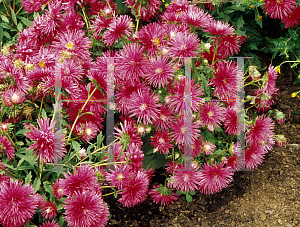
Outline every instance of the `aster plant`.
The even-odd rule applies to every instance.
[[[284,147],[285,139],[274,134],[274,123],[271,117],[264,114],[246,121],[246,143],[244,152],[236,138],[243,128],[239,118],[240,106],[235,102],[243,84],[243,73],[235,62],[226,58],[239,52],[243,39],[229,23],[216,20],[203,9],[189,1],[173,1],[168,5],[158,0],[127,0],[122,4],[136,19],[136,24],[129,15],[120,14],[114,1],[67,1],[53,0],[44,5],[45,13],[35,18],[31,26],[21,31],[15,45],[2,47],[0,57],[1,101],[0,152],[2,156],[0,166],[0,201],[0,223],[5,226],[15,226],[29,224],[44,226],[106,226],[109,219],[109,209],[105,199],[112,195],[125,207],[131,207],[141,203],[149,196],[157,203],[165,206],[177,200],[179,194],[185,194],[189,203],[196,191],[206,194],[213,194],[229,186],[235,171],[245,168],[254,168],[261,164],[266,153],[276,144]],[[261,77],[253,74],[254,68],[249,69],[249,84],[256,84],[259,90],[248,100],[261,113],[270,109],[278,89],[275,82],[278,75],[277,69],[270,65],[265,75]],[[155,169],[165,167],[165,184],[149,189]],[[23,0],[24,7],[27,12],[36,12],[44,2],[35,5],[30,1]],[[184,76],[188,68],[185,64],[190,57],[191,63],[191,79]],[[115,125],[105,125],[105,120],[113,116],[118,116]],[[276,121],[283,123],[284,116],[276,111]],[[161,19],[149,24],[149,20],[161,13]],[[103,135],[104,127],[112,129],[112,135]]]

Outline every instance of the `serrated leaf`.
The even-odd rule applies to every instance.
[[[237,22],[237,29],[239,29],[243,27],[244,23],[243,16],[241,15]]]
[[[35,193],[39,190],[41,182],[40,181],[39,177],[36,177],[33,183],[34,193]]]
[[[25,179],[25,184],[30,183],[32,178],[31,172],[29,172],[29,175],[28,173]]]
[[[186,196],[187,203],[188,202],[192,202],[193,200],[192,196],[191,195],[187,193]]]
[[[6,16],[1,14],[0,16],[3,21],[9,23],[9,20]]]
[[[81,149],[80,144],[76,141],[72,140],[71,142],[73,147],[76,152],[80,150]]]
[[[19,16],[16,18],[19,18],[26,26],[30,27],[32,24],[32,22],[26,18],[24,17]]]
[[[11,9],[11,14],[14,24],[17,25],[18,23],[17,24],[17,19],[14,11],[9,4],[10,11]]]

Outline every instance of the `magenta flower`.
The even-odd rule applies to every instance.
[[[126,178],[125,179],[124,188],[122,192],[121,191],[122,196],[118,201],[122,203],[125,207],[131,207],[136,205],[144,201],[146,198],[148,190],[149,183],[149,179],[146,173],[144,172],[139,171],[135,173],[130,175],[130,177]]]
[[[211,15],[204,12],[204,10],[193,5],[189,5],[188,9],[183,11],[182,14],[182,19],[188,24],[192,25],[196,27],[204,27],[213,20],[212,16]]]
[[[57,199],[58,199],[62,198],[63,194],[64,183],[64,179],[60,178],[56,180],[55,181],[52,186],[53,194]]]
[[[161,2],[160,0],[148,0],[147,3],[148,4],[142,4],[140,10],[141,17],[142,19],[147,21],[148,22],[150,18],[151,18],[157,15],[160,8]],[[125,0],[126,4],[127,5],[135,8],[136,12],[138,12],[139,5],[137,0]],[[133,10],[134,9],[131,9],[131,13]]]
[[[52,222],[48,221],[44,222],[41,226],[40,224],[40,227],[60,227],[58,223],[57,224],[55,220],[52,220]]]
[[[195,142],[201,132],[198,128],[197,130],[197,124],[196,122],[192,122],[191,127],[187,127],[187,123],[185,123],[185,119],[184,115],[180,115],[177,121],[177,123],[173,124],[171,127],[172,132],[170,133],[173,140],[174,142],[175,140],[177,144],[185,145],[188,146]]]
[[[166,166],[166,170],[169,174],[173,174],[173,172],[177,169],[182,169],[184,168],[184,164],[179,164],[172,162],[174,161],[169,160],[169,162],[164,166]]]
[[[150,189],[149,192],[150,195],[153,200],[156,204],[160,203],[163,206],[165,206],[169,204],[170,203],[174,204],[174,200],[175,202],[178,198],[180,196],[176,193],[171,192],[168,188],[161,185],[159,187],[155,185],[152,187],[155,189]]]
[[[140,77],[144,77],[145,73],[145,66],[146,60],[143,54],[143,53],[145,49],[139,44],[135,43],[131,43],[126,45],[125,45],[121,51],[120,50],[120,55],[116,60],[116,74],[121,78],[129,78],[133,81],[138,79]]]
[[[218,52],[225,56],[228,56],[236,54],[239,52],[239,48],[241,47],[239,44],[239,36],[235,34],[236,35],[228,35],[222,36],[219,40],[217,48],[218,48]],[[214,42],[216,39],[217,38],[213,38]]]
[[[173,122],[172,117],[173,112],[172,110],[167,108],[167,104],[166,104],[162,106],[161,106],[160,110],[160,114],[158,119],[154,122],[154,126],[157,128],[159,127],[163,130],[169,129],[170,127],[171,122]]]
[[[140,146],[133,143],[131,144],[129,144],[128,148],[125,154],[126,160],[130,161],[129,162],[128,165],[130,166],[130,170],[133,171],[138,171],[143,165],[143,159],[144,155],[143,151],[142,151]]]
[[[131,104],[131,109],[130,113],[131,113],[130,117],[137,116],[138,119],[137,122],[138,123],[142,121],[144,125],[148,124],[152,124],[153,120],[157,119],[160,113],[160,109],[158,108],[162,105],[160,103],[159,105],[159,100],[154,97],[154,92],[150,93],[150,89],[151,88],[147,87],[144,89],[140,89],[132,95],[130,102]]]
[[[232,180],[233,172],[234,171],[229,171],[227,167],[223,169],[224,163],[220,163],[217,167],[217,163],[215,161],[215,164],[210,165],[206,163],[205,162],[200,171],[200,185],[198,189],[202,193],[208,194],[212,194],[221,191],[222,189],[227,187]]]
[[[101,39],[100,33],[101,33],[103,29],[107,28],[113,21],[113,18],[109,15],[105,15],[99,14],[92,20],[91,31],[93,31],[93,37],[99,40],[100,39]]]
[[[107,205],[100,196],[95,192],[82,190],[84,191],[78,191],[74,192],[73,196],[69,196],[65,201],[66,205],[64,205],[66,217],[65,217],[67,221],[69,226],[80,227],[104,227],[108,221],[109,211]]]
[[[43,205],[42,210],[43,212],[41,213],[43,217],[44,216],[47,219],[53,218],[57,215],[56,213],[57,209],[55,205],[55,202],[50,201],[46,201]]]
[[[88,165],[80,165],[77,169],[77,171],[74,166],[73,169],[74,173],[72,173],[68,172],[68,174],[64,173],[65,179],[64,181],[63,179],[62,194],[64,195],[71,196],[76,192],[82,192],[83,190],[90,191],[97,191],[97,188],[99,188],[98,180],[92,167]]]
[[[155,150],[156,149],[160,152],[158,153],[168,154],[169,150],[173,148],[173,145],[171,144],[171,140],[169,136],[169,132],[170,131],[166,130],[162,132],[159,130],[155,133],[154,137],[150,137],[151,142],[151,146],[155,146]]]
[[[11,178],[9,183],[2,183],[0,186],[0,223],[5,227],[20,226],[24,226],[26,222],[32,218],[35,213],[35,209],[37,209],[36,198],[33,194],[34,190],[33,187],[28,184],[22,186],[22,182],[17,180],[15,182]]]
[[[170,56],[175,58],[179,58],[182,62],[184,57],[193,57],[197,56],[197,51],[200,40],[198,38],[194,33],[189,34],[187,33],[176,33],[174,37],[174,38],[171,39],[170,43],[169,43],[171,47],[169,48]]]
[[[0,136],[0,152],[1,154],[4,150],[5,151],[8,158],[10,161],[15,155],[15,150],[12,146],[12,143],[4,136]]]
[[[157,58],[151,59],[148,65],[148,72],[145,76],[145,77],[152,86],[160,88],[165,86],[165,85],[169,84],[169,80],[172,80],[173,74],[175,71],[173,67],[172,61],[168,63],[168,58],[159,56],[155,57]]]
[[[263,87],[263,92],[268,93],[266,94],[273,96],[271,95],[276,95],[279,89],[275,87],[276,85],[275,79],[276,80],[278,76],[278,74],[277,69],[273,66],[269,65],[268,71],[267,76],[268,74],[268,79],[266,84],[264,88]]]
[[[206,29],[203,29],[204,32],[208,32],[212,35],[218,35],[216,36],[225,35],[234,35],[234,28],[227,23],[229,22],[224,23],[223,21],[213,21],[206,25]]]
[[[119,166],[115,168],[116,169],[110,172],[112,173],[108,173],[106,177],[106,180],[109,181],[111,186],[115,186],[119,189],[117,190],[122,190],[123,186],[124,188],[124,183],[126,179],[130,177],[130,172],[128,167],[130,166],[126,165],[124,166]]]
[[[284,24],[285,22],[285,28],[289,28],[294,27],[298,25],[299,25],[300,21],[300,8],[299,6],[295,8],[294,9],[291,14],[290,12],[288,16],[283,16],[282,21]]]
[[[293,11],[291,10],[295,8],[295,5],[297,5],[296,0],[267,0],[263,3],[265,4],[262,6],[266,11],[266,15],[267,14],[272,18],[278,18],[282,19],[284,16],[286,17]]]
[[[219,127],[219,124],[221,124],[221,122],[225,120],[224,118],[225,108],[221,106],[223,105],[221,103],[211,102],[207,102],[202,106],[201,107],[200,118],[203,122],[204,124],[208,124],[212,126]]]
[[[4,91],[2,96],[4,104],[9,107],[13,106],[11,105],[16,105],[21,103],[25,101],[25,94],[21,91],[18,89],[11,89],[8,91],[6,90]]]
[[[250,145],[262,143],[263,141],[266,142],[268,138],[268,137],[272,137],[274,134],[273,129],[274,131],[274,123],[273,123],[271,118],[263,115],[256,119],[256,122],[251,126],[249,131],[246,134],[246,140]]]
[[[239,86],[238,80],[241,80],[243,73],[240,69],[238,69],[237,63],[233,61],[219,61],[215,63],[213,67],[215,71],[215,77],[210,80],[213,81],[210,85],[212,85],[216,86],[213,95],[218,95],[219,99],[229,99],[230,96],[233,96],[237,94],[238,88],[238,84]]]
[[[156,23],[155,22],[144,26],[143,26],[141,30],[139,31],[138,32],[138,39],[140,39],[142,44],[146,48],[149,55],[151,56],[158,52],[159,48],[160,47],[166,45],[166,41],[162,38],[165,34],[165,30],[162,24]]]
[[[108,26],[106,31],[104,32],[103,37],[104,43],[109,46],[112,46],[114,42],[115,44],[118,43],[118,39],[120,38],[124,38],[125,39],[130,36],[133,26],[132,19],[127,15],[119,15],[116,20],[113,20],[111,24]]]
[[[187,169],[187,170],[183,168],[184,169],[176,169],[174,175],[175,173],[175,175],[171,177],[171,181],[167,183],[167,186],[170,187],[174,188],[183,192],[195,191],[199,185],[200,183],[200,172],[196,170],[191,170]]]
[[[47,162],[52,162],[56,163],[63,158],[65,153],[68,151],[64,148],[65,144],[64,139],[66,134],[61,134],[61,130],[55,133],[52,131],[56,122],[54,121],[49,125],[50,118],[43,119],[41,118],[37,120],[40,130],[38,130],[35,126],[31,124],[26,128],[32,130],[25,132],[25,136],[30,139],[37,141],[26,149],[29,150],[36,150],[33,155],[38,154],[37,160],[39,158],[41,163],[44,159]]]
[[[214,150],[215,150],[216,146],[210,142],[208,141],[204,141],[206,142],[202,142],[202,151],[207,155],[212,155]]]
[[[77,135],[83,140],[85,141],[89,141],[94,138],[95,138],[97,134],[100,130],[93,122],[87,122],[84,124],[76,124],[74,132]]]
[[[250,144],[248,148],[245,151],[245,160],[246,168],[249,169],[253,169],[257,167],[258,165],[262,164],[264,157],[265,152],[263,146],[262,146],[259,144]]]
[[[226,111],[226,116],[224,121],[224,125],[226,129],[225,130],[226,133],[231,134],[237,135],[237,124],[239,123],[239,126],[241,123],[239,122],[238,121],[237,116],[237,112],[234,108],[228,107]]]

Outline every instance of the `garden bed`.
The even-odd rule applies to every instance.
[[[110,206],[111,217],[108,226],[191,226],[195,227],[200,226],[296,226],[300,225],[300,195],[299,191],[300,179],[300,172],[298,167],[300,163],[300,146],[294,145],[299,143],[300,116],[294,112],[299,110],[299,98],[291,98],[291,93],[295,92],[299,88],[299,84],[294,84],[295,78],[287,65],[283,65],[281,69],[281,73],[276,81],[277,86],[280,90],[274,100],[273,108],[283,112],[286,116],[286,122],[282,125],[275,123],[275,134],[283,134],[287,139],[288,144],[286,148],[274,146],[274,149],[266,155],[262,165],[256,168],[255,171],[243,171],[235,173],[234,178],[229,187],[220,192],[210,196],[201,194],[197,191],[192,203],[188,203],[182,194],[175,203],[165,207],[153,203],[152,199],[148,197],[143,203],[131,208],[124,208],[114,199],[107,197],[103,198]],[[271,55],[265,55],[261,53],[259,54],[262,67],[269,65],[271,60]],[[152,184],[164,183],[164,176],[160,176],[160,171],[158,170]],[[275,60],[272,64],[276,66],[280,61]],[[246,93],[251,91],[247,88]]]

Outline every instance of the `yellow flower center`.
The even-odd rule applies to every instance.
[[[184,134],[185,130],[185,127],[182,127],[181,129],[181,133]]]
[[[159,38],[156,38],[152,40],[152,41],[155,46],[159,46],[160,45],[160,41]]]
[[[209,111],[208,114],[209,117],[212,117],[213,116],[213,112],[211,111]]]
[[[14,93],[12,97],[12,101],[14,104],[18,103],[19,99],[19,95],[15,93]]]
[[[72,41],[68,43],[67,43],[65,47],[68,49],[70,49],[74,50],[75,48],[75,46],[73,42]]]
[[[86,128],[85,130],[85,134],[89,135],[88,136],[92,134],[93,133],[91,129],[90,128]]]
[[[43,60],[40,62],[39,63],[40,67],[44,67],[45,65]]]
[[[166,116],[161,114],[160,117],[161,120],[166,121],[167,117]]]
[[[155,68],[155,72],[158,74],[161,74],[162,73],[162,69],[161,68],[157,68],[156,70]]]
[[[121,173],[117,175],[117,179],[120,181],[124,179],[124,177]]]
[[[184,174],[184,180],[186,183],[189,179],[189,175],[188,174]]]
[[[143,111],[147,108],[147,105],[146,104],[143,104],[140,106],[140,110]]]
[[[162,138],[160,138],[159,141],[161,144],[165,143],[164,139]]]
[[[50,207],[48,207],[46,211],[46,213],[48,213],[52,212],[52,208]]]
[[[204,148],[203,148],[205,152],[206,152],[210,150],[210,146],[208,145],[204,145]]]

